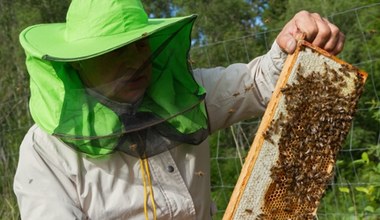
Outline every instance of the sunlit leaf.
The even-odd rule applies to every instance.
[[[339,191],[345,193],[349,193],[350,191],[351,190],[347,187],[339,187]]]

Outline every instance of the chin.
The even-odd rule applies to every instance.
[[[117,101],[125,103],[134,103],[138,101],[138,100],[142,98],[145,92],[145,89],[141,90],[137,90],[129,91],[123,94],[121,94],[118,96],[116,96],[114,97],[116,101]]]

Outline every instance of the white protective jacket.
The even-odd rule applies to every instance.
[[[57,138],[44,132],[35,124],[26,135],[21,145],[18,166],[14,181],[14,189],[21,213],[22,219],[50,220],[89,219],[97,220],[130,219],[144,219],[144,188],[139,159],[119,152],[97,159],[86,157],[67,146]],[[229,126],[236,122],[262,114],[270,98],[286,56],[275,42],[270,51],[263,56],[257,58],[247,64],[233,64],[226,68],[198,69],[194,70],[195,79],[207,90],[206,105],[212,132]],[[211,219],[210,170],[210,154],[207,140],[197,146],[183,145],[152,157],[148,158],[156,207],[157,219],[199,219],[204,220]],[[149,215],[152,219],[152,208],[149,204]]]

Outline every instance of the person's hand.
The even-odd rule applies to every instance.
[[[300,11],[287,23],[279,34],[276,39],[277,44],[286,52],[290,54],[293,53],[296,47],[297,41],[296,39],[300,39],[303,34],[305,35],[305,40],[319,47],[324,49],[330,53],[335,55],[342,51],[344,44],[345,38],[344,34],[340,31],[338,27],[331,23],[325,18],[316,13],[312,13],[305,11]]]

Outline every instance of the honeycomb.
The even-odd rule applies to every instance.
[[[333,176],[333,168],[335,164],[337,155],[349,131],[365,81],[367,74],[329,54],[321,49],[301,40],[296,52],[288,58],[264,117],[247,158],[223,219],[314,219],[320,201],[328,184]]]

